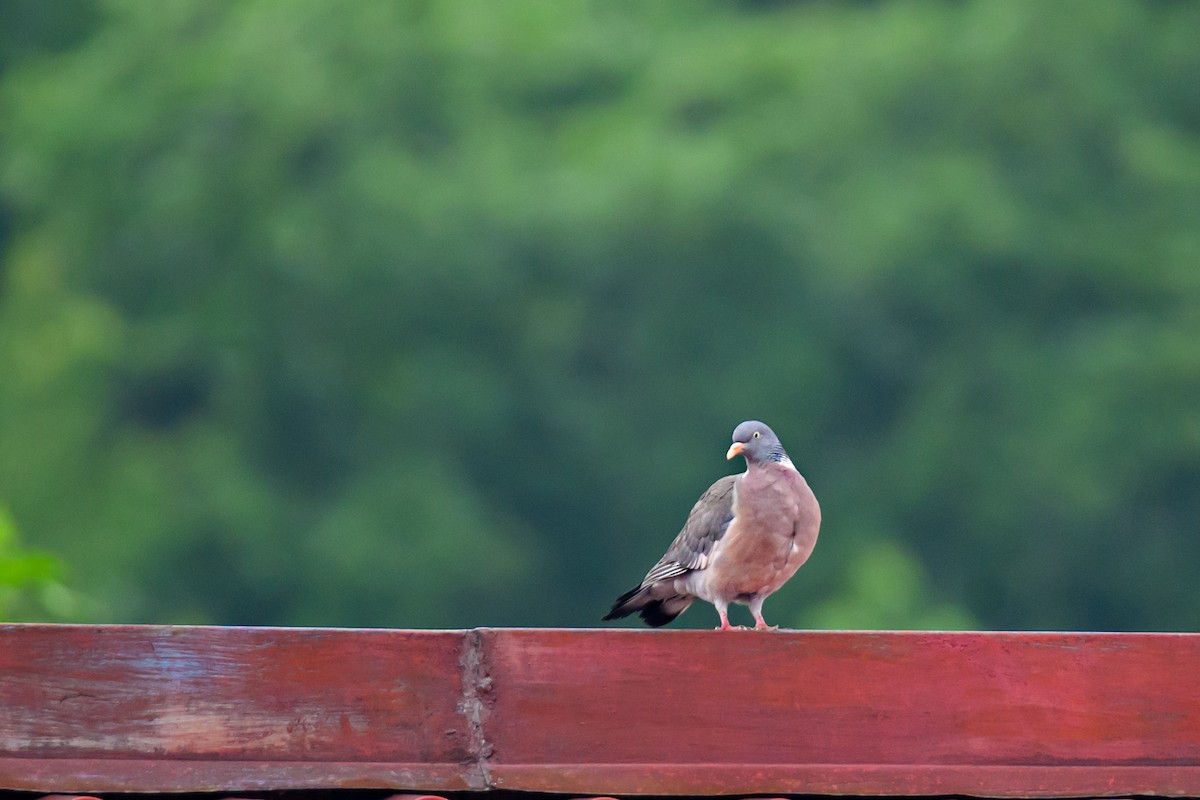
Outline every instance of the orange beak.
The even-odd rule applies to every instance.
[[[744,443],[738,442],[734,442],[729,449],[726,456],[727,460],[731,460],[736,456],[742,453],[745,447]]]

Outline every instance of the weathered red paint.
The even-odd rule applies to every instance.
[[[1200,634],[925,633],[540,630],[413,631],[0,625],[0,788],[58,792],[145,791],[242,791],[350,787],[392,788],[412,793],[497,789],[600,795],[796,794],[1046,796],[1200,796]]]
[[[384,786],[430,785],[443,789],[469,789],[464,766],[472,763],[468,734],[457,705],[461,693],[460,632],[115,626],[11,626],[0,627],[0,787],[68,792],[134,790],[236,789],[309,784]]]

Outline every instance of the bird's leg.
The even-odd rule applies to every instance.
[[[713,602],[719,615],[721,624],[716,630],[730,630],[737,629],[733,626],[731,626],[728,620],[728,603],[727,603],[718,600]]]
[[[778,626],[771,626],[766,623],[762,613],[762,608],[765,598],[756,597],[748,604],[750,610],[754,616],[756,622],[755,627],[756,630],[778,630]]]

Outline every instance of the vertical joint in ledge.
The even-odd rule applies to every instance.
[[[458,709],[465,719],[467,730],[467,759],[464,765],[463,779],[472,790],[483,790],[492,788],[489,761],[494,749],[486,734],[485,725],[493,701],[492,692],[492,681],[487,664],[482,632],[477,629],[465,631],[460,661],[461,673],[461,696]]]

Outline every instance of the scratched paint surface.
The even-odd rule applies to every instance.
[[[0,628],[0,754],[14,756],[235,757],[244,759],[309,760],[461,761],[466,757],[465,740],[455,705],[459,692],[459,637],[456,633],[117,626],[11,626]]]
[[[633,763],[1030,765],[1200,765],[1200,635],[1005,634],[825,632],[786,634],[693,631],[628,633],[617,648],[610,636],[571,631],[498,631],[487,634],[488,660],[497,689],[490,731],[503,744],[497,760],[515,763]]]
[[[586,794],[804,794],[1042,796],[1200,796],[1200,634],[921,633],[532,630],[421,631],[0,625],[0,788],[53,792],[250,791],[358,787],[437,792],[496,789]]]

